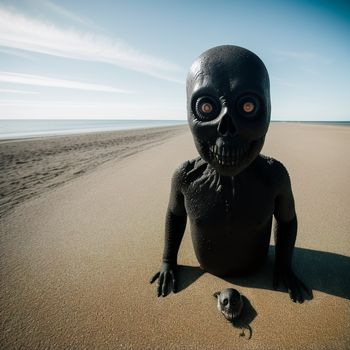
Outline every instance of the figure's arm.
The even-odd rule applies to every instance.
[[[179,249],[185,230],[187,218],[184,202],[184,197],[182,193],[183,169],[181,167],[175,171],[172,180],[170,198],[165,221],[165,236],[163,257],[160,271],[155,274],[150,282],[152,283],[158,279],[157,295],[165,296],[169,287],[172,283],[172,289],[175,294],[176,290],[176,277],[177,257]]]
[[[311,295],[311,293],[301,280],[295,275],[292,269],[292,259],[297,233],[297,219],[296,215],[293,195],[289,176],[287,171],[282,164],[278,164],[279,189],[275,201],[275,208],[274,215],[276,220],[275,235],[275,260],[274,283],[275,290],[281,280],[287,288],[290,296],[293,301],[302,303],[304,300],[302,289],[305,289],[306,292]]]
[[[163,263],[169,264],[171,266],[177,266],[177,258],[178,252],[183,236],[185,230],[187,217],[186,214],[182,215],[175,214],[169,207],[166,214],[165,237],[163,258]]]

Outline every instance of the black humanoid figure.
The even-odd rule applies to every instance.
[[[226,275],[240,275],[254,270],[263,264],[268,252],[271,233],[272,217],[276,219],[275,237],[276,241],[274,287],[281,281],[286,286],[293,301],[304,302],[302,289],[308,290],[293,272],[291,264],[297,231],[297,222],[291,185],[287,170],[280,162],[260,154],[269,125],[271,108],[270,97],[269,76],[264,64],[255,54],[241,47],[227,45],[215,47],[203,53],[193,64],[187,77],[187,98],[188,120],[195,144],[200,156],[179,166],[173,175],[170,198],[166,219],[165,242],[163,262],[159,272],[151,279],[152,284],[158,278],[158,296],[165,295],[169,286],[176,292],[176,271],[178,250],[184,233],[187,217],[189,218],[194,249],[201,268],[210,273],[221,276]]]

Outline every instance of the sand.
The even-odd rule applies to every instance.
[[[277,123],[270,126],[264,152],[282,161],[287,167],[291,177],[299,223],[299,227],[294,262],[295,270],[313,290],[314,298],[300,305],[292,303],[285,292],[272,290],[273,246],[267,264],[257,273],[244,278],[227,280],[201,272],[194,254],[188,227],[179,254],[179,293],[157,299],[155,287],[147,281],[159,267],[163,248],[164,222],[172,172],[180,162],[197,156],[189,130],[180,132],[155,145],[126,157],[109,161],[56,187],[52,187],[11,207],[2,217],[0,231],[1,254],[0,269],[1,349],[294,349],[350,349],[350,240],[349,236],[350,172],[350,127]],[[212,293],[230,286],[239,289],[249,301],[246,315],[253,332],[251,340],[239,336],[240,330],[234,328],[218,313]],[[8,176],[17,172],[14,166]]]
[[[185,125],[175,127],[161,127],[155,128],[81,134],[62,136],[13,140],[0,140],[0,217],[9,211],[18,204],[43,192],[61,185],[72,179],[96,169],[99,166],[111,160],[117,161],[165,140],[186,130]]]

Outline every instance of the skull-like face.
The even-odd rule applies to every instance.
[[[187,104],[189,125],[194,138],[195,144],[200,156],[221,174],[227,176],[234,176],[246,168],[259,154],[263,146],[265,137],[270,121],[270,98],[268,73],[262,61],[253,53],[241,47],[227,45],[213,48],[203,53],[193,64],[187,77]]]
[[[217,308],[224,316],[228,321],[232,321],[240,316],[242,312],[243,308],[243,301],[242,297],[238,291],[232,288],[227,288],[221,292],[217,292],[213,294],[217,299]]]

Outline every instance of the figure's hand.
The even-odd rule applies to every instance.
[[[273,281],[273,285],[274,289],[277,289],[279,283],[282,282],[287,289],[290,297],[293,302],[297,302],[302,303],[305,299],[303,296],[303,289],[312,299],[312,294],[311,290],[307,287],[305,285],[294,273],[291,268],[275,267]]]
[[[167,263],[163,263],[161,267],[159,272],[158,272],[151,278],[150,282],[151,284],[156,280],[158,279],[157,290],[157,295],[158,297],[162,296],[165,297],[167,292],[170,288],[171,284],[173,293],[176,293],[176,280],[175,276],[176,264],[175,266],[171,264]]]

